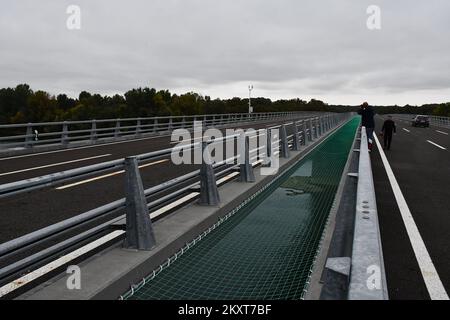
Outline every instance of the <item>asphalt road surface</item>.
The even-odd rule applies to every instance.
[[[0,243],[10,240],[25,234],[79,214],[124,197],[124,175],[114,170],[111,175],[104,174],[84,180],[80,184],[72,185],[72,181],[61,188],[57,186],[6,198],[0,200]],[[176,144],[170,142],[170,135],[160,137],[148,137],[130,141],[112,143],[90,147],[85,147],[25,156],[0,158],[0,184],[7,183],[103,162],[172,147]],[[174,165],[169,158],[147,163],[140,170],[145,189],[200,168],[195,165]],[[238,125],[238,128],[264,128],[280,124],[280,120],[258,124],[256,123]]]
[[[450,154],[450,130],[437,127],[423,128],[412,127],[410,121],[403,121],[393,118],[397,126],[397,132],[393,137],[391,149],[385,152],[387,158],[431,260],[446,292],[450,292]],[[380,155],[380,151],[375,144],[372,154],[372,164],[384,258],[390,299],[430,299],[430,293],[435,293],[434,288],[427,288],[424,278],[420,269],[417,256],[413,249],[411,237],[408,233]],[[383,139],[379,135],[384,120],[377,115],[375,131],[381,144]]]

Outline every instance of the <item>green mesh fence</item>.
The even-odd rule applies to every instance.
[[[152,275],[135,289],[125,294],[124,299],[231,299],[300,299],[304,292],[323,232],[360,118],[354,118],[326,140],[274,183],[241,208],[238,212],[222,223],[180,256],[176,260]]]

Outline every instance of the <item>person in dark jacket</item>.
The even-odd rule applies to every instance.
[[[374,111],[372,107],[366,102],[365,102],[360,106],[360,110],[358,112],[361,116],[361,125],[365,127],[366,127],[367,139],[368,139],[369,149],[370,151],[372,148],[372,144],[373,134],[375,126],[374,115]]]
[[[389,115],[388,118],[383,124],[381,132],[383,134],[384,140],[384,149],[386,150],[390,150],[391,143],[392,139],[392,134],[397,132],[396,131],[396,127],[395,123],[392,119],[392,116]]]

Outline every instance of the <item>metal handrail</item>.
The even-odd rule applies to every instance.
[[[194,121],[202,121],[206,127],[212,125],[218,126],[238,122],[258,121],[300,116],[304,112],[274,112],[272,113],[255,113],[247,114],[243,113],[221,114],[198,115],[182,116],[168,116],[144,118],[104,119],[100,120],[72,121],[65,121],[34,123],[28,123],[0,125],[0,130],[5,129],[17,129],[26,128],[26,132],[14,135],[0,137],[1,144],[0,148],[22,147],[31,148],[36,145],[46,145],[52,143],[66,146],[72,141],[76,141],[82,139],[86,139],[91,142],[95,142],[101,137],[109,137],[115,139],[130,135],[138,136],[145,133],[157,133],[169,131],[174,128],[192,128]],[[60,130],[49,132],[44,132],[36,134],[32,131],[43,127],[53,127],[60,128]],[[90,128],[82,129],[73,128],[74,125],[89,125]],[[109,124],[109,126],[98,128],[97,124]],[[133,122],[132,125],[121,126],[121,124]],[[87,135],[76,136],[83,133]]]
[[[349,285],[348,296],[348,300],[384,300],[388,299],[386,280],[378,218],[375,192],[366,129],[363,125],[361,129],[361,139],[359,153],[358,176],[356,199],[355,221]]]

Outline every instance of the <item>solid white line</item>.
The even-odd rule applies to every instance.
[[[160,136],[155,136],[143,138],[127,140],[115,142],[106,143],[93,145],[86,146],[76,147],[60,150],[49,151],[37,153],[23,155],[7,157],[5,158],[0,158],[0,162],[1,161],[20,158],[36,156],[41,155],[54,153],[65,152],[74,151],[83,149],[99,147],[116,144],[129,143],[133,142],[138,141],[153,139],[171,136],[169,135],[158,135]]]
[[[412,215],[389,163],[378,139],[376,135],[374,135],[377,146],[394,194],[400,212],[408,235],[426,286],[432,300],[450,300],[438,274],[428,252]]]
[[[449,135],[447,134],[449,133],[445,132],[439,130],[435,130],[437,132],[445,135]]]
[[[181,204],[190,200],[200,194],[197,192],[193,192],[177,200],[155,211],[150,214],[150,218],[154,218],[176,207]]]
[[[405,128],[403,128],[403,130],[409,133],[411,131]]]
[[[82,247],[47,264],[42,267],[19,278],[7,284],[0,288],[0,297],[1,297],[25,285],[67,263],[98,247],[106,243],[111,240],[116,238],[124,233],[126,231],[118,230],[106,235]]]
[[[111,156],[111,154],[106,154],[102,155],[96,156],[91,157],[74,160],[67,161],[58,163],[40,166],[26,169],[19,170],[3,173],[0,174],[0,176],[4,176],[13,174],[18,173],[30,171],[39,169],[57,166],[84,161],[89,160],[100,158],[104,157]]]
[[[439,145],[429,140],[426,140],[427,142],[443,150],[446,150],[446,148]]]
[[[111,173],[96,177],[84,180],[70,184],[55,188],[57,190],[62,190],[76,186],[94,181],[113,176],[124,173],[125,172],[124,170],[120,170],[120,171],[113,172]],[[144,168],[153,165],[165,162],[169,161],[167,160],[169,159],[165,159],[154,162],[153,162],[139,166],[139,168]]]

